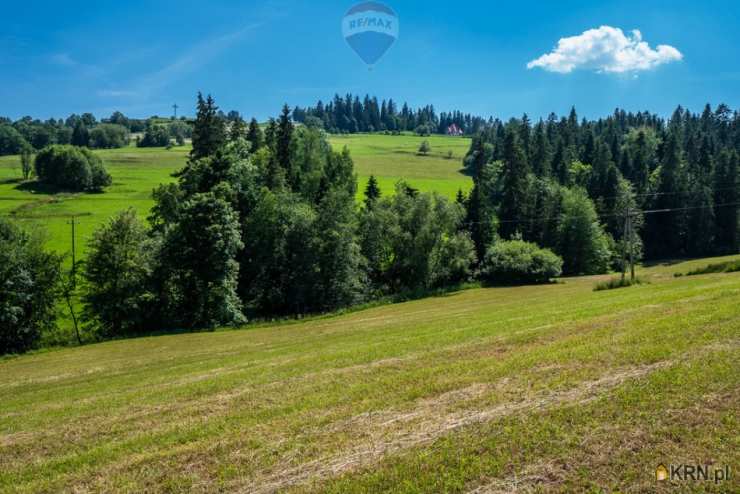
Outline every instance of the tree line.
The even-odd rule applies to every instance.
[[[450,126],[455,125],[465,134],[472,135],[481,130],[487,122],[483,118],[457,111],[437,113],[431,104],[415,110],[405,103],[400,108],[393,99],[383,100],[379,103],[378,98],[367,95],[361,100],[357,95],[347,94],[344,98],[336,94],[333,100],[325,104],[321,100],[315,106],[305,108],[297,107],[293,108],[293,118],[297,122],[321,127],[332,133],[400,132],[409,131],[422,135],[437,134],[446,134]]]
[[[155,203],[148,218],[139,218],[133,210],[122,211],[94,233],[85,262],[75,267],[72,284],[64,275],[58,258],[41,250],[39,242],[6,220],[0,221],[0,250],[8,283],[0,293],[1,353],[25,350],[37,343],[39,334],[54,324],[55,297],[73,301],[69,286],[78,287],[84,336],[91,339],[127,336],[169,329],[200,329],[241,324],[251,319],[321,313],[385,297],[423,293],[476,280],[491,284],[544,283],[562,274],[593,274],[622,269],[627,249],[649,258],[738,253],[738,115],[723,105],[696,115],[679,108],[668,121],[653,115],[620,112],[600,121],[579,121],[576,113],[532,124],[527,118],[488,122],[474,138],[464,163],[475,185],[452,201],[434,193],[422,193],[403,181],[392,191],[382,191],[371,176],[360,205],[356,200],[358,184],[349,150],[333,151],[320,125],[296,125],[288,106],[263,129],[253,120],[248,124],[237,115],[225,119],[212,98],[199,96],[188,163],[175,174],[176,183],[159,186],[153,193]],[[626,217],[636,234],[628,235]],[[47,281],[59,275],[59,284]]]
[[[574,108],[568,117],[559,118],[554,115],[533,125],[527,116],[504,123],[496,120],[475,137],[464,164],[474,179],[474,187],[469,197],[464,198],[468,211],[468,221],[479,252],[483,252],[494,234],[508,239],[515,235],[553,249],[566,259],[566,271],[577,273],[583,270],[584,257],[568,255],[568,249],[582,248],[584,244],[562,237],[570,229],[562,225],[568,206],[576,206],[583,215],[592,217],[603,243],[617,259],[624,249],[626,216],[631,215],[640,234],[632,240],[647,259],[690,257],[738,253],[738,153],[740,149],[740,115],[724,104],[713,109],[708,104],[699,115],[678,107],[668,120],[646,113],[628,113],[619,109],[609,117],[595,121],[579,120]],[[581,266],[569,268],[571,257],[577,257]]]
[[[74,114],[65,119],[52,118],[44,121],[27,117],[14,121],[0,116],[0,156],[33,153],[52,145],[71,145],[96,149],[107,149],[124,147],[130,143],[131,133],[144,133],[144,138],[137,143],[142,146],[166,146],[173,139],[180,144],[190,137],[193,128],[186,119],[161,119],[154,117],[147,119],[131,119],[119,112],[115,112],[109,117],[99,121],[90,112],[79,115]]]

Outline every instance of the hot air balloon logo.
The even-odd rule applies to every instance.
[[[366,64],[372,68],[397,40],[399,32],[399,23],[398,16],[389,6],[376,2],[363,2],[351,8],[344,17],[342,21],[342,28],[343,36],[350,46]]]

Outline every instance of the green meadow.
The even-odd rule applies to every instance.
[[[185,164],[190,147],[176,147],[171,149],[126,147],[122,149],[95,151],[100,155],[113,178],[113,185],[101,194],[51,194],[32,183],[21,183],[20,159],[16,156],[0,157],[0,215],[9,215],[21,221],[29,228],[41,227],[47,231],[50,248],[60,252],[71,252],[71,217],[76,217],[78,255],[84,256],[85,245],[95,228],[122,209],[133,207],[145,218],[152,205],[151,192],[157,185],[173,181],[171,174]],[[453,199],[459,189],[469,190],[473,181],[462,173],[462,160],[470,145],[470,139],[439,136],[424,138],[414,136],[354,135],[330,137],[332,145],[339,150],[347,146],[353,156],[359,183],[358,194],[359,199],[370,175],[377,175],[383,193],[392,193],[396,182],[403,179],[422,191],[436,191]],[[425,139],[430,142],[432,149],[428,156],[419,156],[417,152],[421,143]]]
[[[50,351],[0,360],[0,492],[191,492],[310,493],[667,492],[738,492],[740,383],[740,273],[674,277],[728,258],[658,266],[638,270],[646,284],[618,290],[593,292],[594,285],[606,277],[569,278],[548,286],[472,289],[443,296],[303,321],[205,333],[151,337]],[[693,481],[656,482],[656,466],[682,463],[732,469],[732,478],[721,483]]]
[[[463,174],[463,159],[471,144],[470,139],[441,136],[421,137],[410,135],[392,136],[373,134],[358,134],[342,136],[332,136],[330,142],[337,151],[347,145],[353,157],[359,180],[359,191],[363,190],[370,175],[376,176],[382,191],[388,193],[393,191],[396,183],[401,179],[408,181],[412,186],[423,191],[435,191],[450,198],[454,198],[458,190],[468,191],[472,186],[472,179]],[[431,152],[425,156],[419,155],[418,151],[421,143],[426,140],[431,144]]]

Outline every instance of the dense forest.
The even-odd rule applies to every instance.
[[[612,251],[621,251],[626,216],[631,216],[640,232],[646,259],[733,253],[738,252],[738,152],[740,148],[740,114],[723,104],[713,110],[708,104],[700,115],[678,107],[668,121],[647,113],[632,114],[618,109],[611,117],[594,121],[579,121],[575,109],[566,117],[551,116],[532,125],[527,116],[504,123],[495,121],[474,138],[464,164],[476,183],[467,200],[471,232],[481,253],[496,233],[507,239],[517,234],[542,246],[553,248],[567,258],[566,250],[579,243],[558,238],[557,230],[563,231],[563,207],[569,203],[569,196],[585,194],[592,204]],[[584,213],[592,208],[584,202],[581,209]]]
[[[356,95],[348,94],[344,98],[336,94],[331,102],[325,104],[320,100],[315,107],[302,108],[296,106],[293,111],[293,117],[296,122],[318,125],[332,133],[387,132],[415,132],[421,135],[438,134],[447,134],[453,124],[462,133],[472,135],[480,131],[490,121],[458,111],[437,113],[431,104],[416,110],[404,103],[400,108],[393,99],[385,100],[379,103],[378,98],[367,95],[362,100]]]
[[[254,119],[248,124],[237,115],[223,116],[212,98],[198,97],[198,115],[192,126],[192,150],[186,166],[175,174],[176,183],[161,186],[153,192],[155,204],[148,218],[140,218],[131,210],[121,212],[93,235],[85,262],[66,274],[58,257],[40,250],[39,243],[9,220],[0,220],[0,270],[8,282],[0,294],[0,353],[25,351],[34,345],[39,333],[55,323],[56,299],[63,298],[75,316],[72,300],[82,300],[83,340],[124,336],[166,329],[198,329],[245,323],[248,319],[321,313],[385,297],[411,296],[476,280],[491,284],[542,283],[561,275],[593,274],[625,269],[626,252],[649,259],[738,253],[738,173],[740,142],[739,114],[722,105],[698,115],[679,108],[668,121],[647,113],[632,114],[621,111],[598,121],[579,121],[576,112],[532,124],[526,116],[503,123],[495,119],[481,124],[463,164],[475,183],[468,195],[461,191],[454,202],[434,193],[423,193],[400,181],[394,191],[382,190],[371,176],[361,204],[356,201],[357,183],[349,150],[333,150],[319,121],[296,126],[288,106],[263,129]],[[56,147],[41,164],[53,176],[56,156],[76,156],[74,149]]]

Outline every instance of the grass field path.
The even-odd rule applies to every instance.
[[[572,278],[551,286],[482,289],[300,322],[254,327],[246,330],[140,338],[0,360],[0,492],[460,492],[674,492],[733,492],[740,488],[736,478],[722,484],[656,484],[653,469],[662,462],[737,466],[740,455],[737,412],[740,408],[740,273],[674,278],[673,274],[708,264],[707,260],[642,270],[649,284],[622,290],[593,292],[597,278]]]

